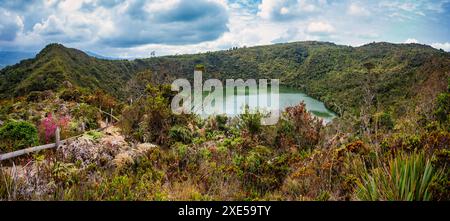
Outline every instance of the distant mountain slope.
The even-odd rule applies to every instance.
[[[79,50],[66,48],[58,44],[52,44],[43,49],[34,59],[25,60],[18,64],[4,69],[0,71],[0,98],[24,95],[31,91],[55,89],[64,81],[69,81],[78,86],[94,89],[100,88],[120,98],[126,98],[125,84],[137,73],[146,70],[152,70],[161,82],[170,83],[173,79],[182,77],[192,79],[194,66],[202,63],[207,68],[203,78],[217,78],[221,79],[234,78],[279,78],[284,85],[300,88],[310,95],[322,100],[336,111],[340,109],[356,111],[361,104],[362,85],[367,77],[367,72],[363,65],[368,62],[375,64],[372,73],[377,75],[373,87],[380,102],[390,109],[401,110],[401,105],[413,105],[417,98],[433,97],[446,88],[447,79],[450,75],[450,54],[425,45],[407,44],[374,43],[359,47],[352,47],[320,42],[297,42],[255,47],[190,55],[170,56],[133,60],[106,60],[94,58]]]
[[[123,59],[111,57],[101,55],[91,51],[85,51],[86,54],[92,57],[99,58],[97,59],[112,60],[121,60]]]

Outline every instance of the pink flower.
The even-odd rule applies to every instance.
[[[69,124],[71,119],[70,116],[66,116],[62,117],[59,119],[55,119],[51,113],[50,113],[43,119],[42,120],[39,128],[41,133],[42,134],[43,134],[47,143],[49,143],[55,136],[56,130],[58,126],[62,130],[66,130]]]

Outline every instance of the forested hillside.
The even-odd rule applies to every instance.
[[[142,59],[131,61],[123,60],[117,61],[103,60],[91,57],[80,51],[55,44],[49,45],[39,53],[35,59],[26,60],[16,65],[8,67],[0,71],[0,97],[22,96],[32,91],[41,91],[58,88],[64,80],[81,87],[92,89],[102,89],[123,100],[127,97],[123,85],[139,72],[150,71],[160,83],[170,83],[173,79],[182,77],[192,79],[194,66],[201,64],[206,67],[204,78],[217,78],[221,79],[234,78],[279,78],[283,85],[299,88],[308,94],[323,101],[336,112],[350,110],[355,114],[362,102],[363,86],[365,82],[373,80],[372,89],[380,103],[392,110],[401,110],[400,106],[404,104],[412,105],[421,98],[433,97],[445,90],[445,80],[450,74],[450,54],[425,45],[407,44],[374,43],[359,47],[340,46],[331,43],[313,42],[297,42],[291,43],[245,48],[235,48],[230,50],[190,55],[170,56]],[[368,62],[374,65],[369,71],[365,66]]]
[[[1,72],[0,77],[1,81],[0,88],[0,97],[13,97],[26,95],[30,92],[35,91],[55,90],[62,86],[62,83],[66,81],[78,86],[91,89],[102,89],[107,91],[116,96],[124,95],[122,86],[124,82],[128,81],[136,71],[136,67],[133,63],[126,61],[117,61],[103,60],[91,57],[81,51],[74,49],[70,49],[58,44],[50,44],[41,51],[35,58],[22,61],[18,64],[4,68]]]

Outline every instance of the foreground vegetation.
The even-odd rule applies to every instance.
[[[124,108],[120,124],[103,132],[87,132],[56,151],[49,151],[18,159],[13,162],[3,162],[0,177],[0,198],[7,200],[234,200],[449,200],[449,169],[450,114],[447,104],[450,93],[444,93],[439,96],[431,121],[422,122],[424,128],[417,125],[415,133],[406,132],[401,125],[405,123],[386,120],[370,125],[368,134],[357,125],[361,122],[338,119],[327,126],[307,112],[304,104],[287,108],[278,124],[273,126],[263,126],[259,123],[263,113],[247,111],[238,117],[230,119],[224,116],[219,116],[202,119],[192,115],[173,116],[169,108],[169,100],[173,95],[165,85],[156,86],[148,85],[145,96],[130,106]],[[3,147],[23,148],[24,141],[12,138],[23,133],[31,137],[33,125],[22,121],[9,121],[0,130]],[[87,121],[96,121],[96,119],[83,119]],[[27,137],[27,141],[38,142]],[[71,121],[78,122],[74,116]]]
[[[0,78],[9,80],[10,84],[1,83],[0,91],[6,99],[0,100],[0,154],[40,144],[53,143],[56,127],[61,127],[63,139],[75,136],[60,148],[1,162],[0,175],[0,200],[320,200],[450,200],[450,78],[448,54],[418,45],[409,46],[386,44],[365,46],[357,49],[329,44],[309,42],[240,49],[195,55],[157,58],[133,61],[100,61],[54,45],[48,47],[34,60],[25,61],[16,66],[3,69]],[[169,86],[161,83],[176,76],[167,72],[173,68],[190,69],[198,63],[204,63],[207,70],[206,77],[221,77],[221,73],[250,73],[239,77],[269,77],[265,75],[252,76],[250,70],[266,70],[259,73],[281,73],[281,78],[323,100],[340,115],[326,126],[307,111],[304,104],[287,108],[276,125],[264,126],[259,123],[264,113],[247,111],[236,117],[217,116],[204,119],[194,115],[173,115],[170,109],[170,101],[174,95]],[[50,82],[55,75],[47,74],[48,68],[64,74],[63,81],[58,77],[52,86],[37,92],[33,82],[43,76]],[[118,86],[113,79],[115,70],[128,82],[126,87]],[[105,118],[110,122],[114,119],[105,112],[118,117],[120,121],[102,131],[93,130],[107,125]],[[89,72],[80,62],[99,69]],[[220,54],[228,55],[224,60],[212,58]],[[57,64],[61,69],[47,67],[43,64]],[[100,77],[96,80],[95,73],[109,72]],[[227,64],[232,61],[239,65],[233,68]],[[295,56],[297,63],[288,62]],[[151,70],[156,67],[162,67],[157,72]],[[89,84],[96,81],[108,84]],[[114,90],[105,86],[117,85]]]

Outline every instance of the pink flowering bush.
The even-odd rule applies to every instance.
[[[39,127],[39,131],[41,135],[41,136],[45,141],[46,143],[50,143],[55,138],[56,128],[60,126],[62,138],[65,135],[67,130],[68,130],[69,124],[71,120],[70,116],[64,116],[59,118],[55,118],[50,112],[44,119],[42,119]]]

